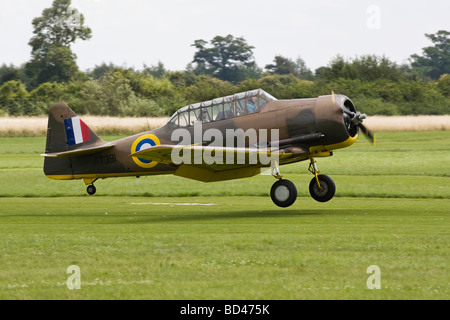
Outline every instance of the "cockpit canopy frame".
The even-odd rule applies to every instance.
[[[172,127],[184,127],[193,126],[196,121],[200,121],[204,123],[219,121],[257,112],[261,111],[269,101],[278,100],[260,88],[259,89],[243,92],[228,96],[189,105],[181,108],[174,113],[168,123]]]

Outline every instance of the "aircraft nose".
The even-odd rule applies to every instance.
[[[346,99],[341,107],[343,112],[344,123],[345,123],[347,130],[351,136],[356,135],[360,129],[366,137],[370,139],[373,145],[375,145],[375,136],[372,131],[368,129],[362,124],[363,120],[367,118],[367,115],[362,113],[358,112],[353,104],[350,99]],[[333,95],[334,97],[334,92]]]

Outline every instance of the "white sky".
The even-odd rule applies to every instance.
[[[262,68],[273,61],[276,54],[294,59],[301,56],[311,70],[328,64],[332,58],[339,54],[351,59],[358,55],[369,54],[384,55],[398,63],[405,63],[411,54],[422,53],[421,49],[432,44],[425,38],[424,33],[434,33],[441,29],[450,31],[450,0],[444,0],[272,0],[89,0],[72,0],[72,5],[85,15],[85,24],[92,29],[92,38],[87,41],[79,40],[71,47],[78,57],[77,62],[81,70],[91,69],[103,62],[140,69],[144,65],[156,65],[160,60],[168,70],[184,70],[187,64],[192,61],[195,50],[191,45],[198,39],[209,41],[217,35],[225,36],[231,34],[236,37],[244,37],[249,45],[255,46],[254,53],[257,64]],[[19,65],[30,60],[31,47],[27,44],[32,36],[32,19],[41,15],[43,10],[51,6],[53,0],[0,0],[0,63]]]

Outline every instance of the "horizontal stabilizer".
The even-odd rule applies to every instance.
[[[94,147],[78,149],[74,150],[53,153],[42,154],[40,155],[46,157],[59,158],[76,157],[89,155],[107,150],[113,147],[113,144],[109,143],[106,144]]]

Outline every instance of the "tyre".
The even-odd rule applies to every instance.
[[[334,182],[331,178],[325,175],[319,175],[318,177],[320,184],[320,189],[317,183],[315,176],[311,181],[309,187],[309,191],[312,198],[319,202],[326,202],[330,200],[334,197],[336,189]]]
[[[271,196],[272,200],[277,206],[282,207],[288,207],[292,205],[296,201],[297,195],[297,190],[295,186],[292,182],[288,180],[280,179],[274,183],[271,189]]]
[[[90,195],[94,195],[96,192],[96,187],[93,185],[89,185],[87,188],[87,193]]]

